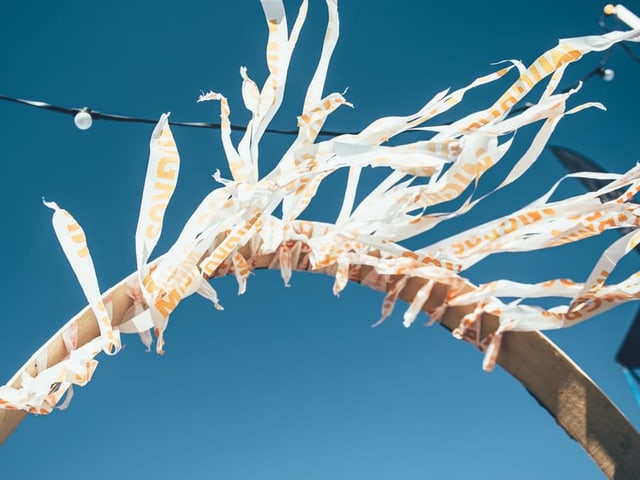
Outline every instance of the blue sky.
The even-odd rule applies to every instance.
[[[484,374],[480,354],[441,328],[401,327],[401,308],[379,328],[369,328],[379,317],[382,295],[352,284],[336,299],[331,292],[332,279],[316,275],[294,275],[291,288],[284,288],[277,272],[259,272],[249,280],[247,294],[238,298],[233,278],[214,282],[226,311],[220,313],[199,297],[186,300],[171,317],[164,357],[146,352],[135,336],[126,338],[127,348],[114,358],[102,356],[92,383],[77,391],[69,409],[46,417],[28,417],[0,451],[6,478],[115,478],[235,478],[239,479],[462,478],[529,479],[602,478],[596,466],[520,385],[499,369]],[[2,5],[0,44],[3,50],[0,93],[107,112],[156,118],[168,110],[176,121],[217,121],[218,106],[195,102],[201,91],[216,90],[229,97],[233,123],[247,123],[241,102],[239,67],[245,65],[256,82],[264,79],[266,27],[259,1],[219,2],[49,2],[25,0]],[[103,290],[135,269],[134,236],[152,126],[98,121],[87,131],[76,130],[71,118],[14,104],[0,104],[4,172],[0,197],[5,225],[0,256],[3,314],[0,323],[0,378],[7,380],[24,361],[86,302],[55,237],[43,196],[69,210],[85,229]],[[355,131],[380,116],[412,113],[443,88],[459,87],[495,69],[490,63],[515,58],[527,63],[565,37],[597,33],[602,2],[457,2],[455,9],[444,2],[344,2],[340,3],[341,35],[324,92],[343,91],[356,108],[337,112],[326,126],[333,130]],[[569,104],[602,101],[609,111],[588,110],[562,120],[550,143],[577,149],[613,172],[623,172],[638,161],[637,115],[639,66],[616,48],[608,65],[617,72],[613,83],[592,78]],[[569,330],[548,333],[605,391],[638,427],[640,413],[613,358],[638,306],[629,304]],[[170,246],[188,215],[215,185],[210,174],[226,166],[217,131],[173,129],[182,162],[177,192],[169,209],[158,253]],[[563,276],[584,280],[602,250],[617,237],[613,233],[578,245],[524,255],[499,255],[471,269],[468,277],[478,283],[499,278],[531,281]],[[318,57],[326,21],[324,1],[310,0],[310,11],[292,65],[285,104],[272,126],[292,129]],[[547,190],[565,171],[547,151],[520,184],[501,193],[450,228],[458,229],[504,214]],[[307,213],[312,220],[337,216],[340,181],[330,181]],[[456,116],[489,105],[509,82],[472,92]],[[291,139],[269,135],[264,141],[263,172],[272,165]],[[564,80],[570,84],[592,69],[602,56],[594,53],[568,69]],[[631,255],[620,268],[620,274],[638,269],[638,259]],[[561,195],[581,192],[580,184],[568,182]],[[526,144],[517,140],[511,158]],[[298,2],[285,2],[293,16]],[[435,230],[432,235],[446,235],[449,227]],[[638,13],[640,3],[626,4]]]

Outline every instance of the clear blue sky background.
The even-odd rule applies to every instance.
[[[233,279],[215,280],[225,311],[218,312],[200,298],[189,298],[172,315],[164,357],[145,352],[136,337],[126,337],[127,348],[114,358],[99,356],[100,364],[89,387],[78,389],[69,410],[27,419],[0,450],[2,478],[45,478],[396,479],[452,478],[533,479],[602,478],[596,466],[519,384],[499,369],[488,375],[481,370],[481,355],[440,328],[401,327],[401,308],[378,329],[369,326],[378,319],[382,296],[353,284],[337,299],[331,293],[332,279],[311,275],[294,275],[291,288],[284,288],[276,272],[260,272],[250,279],[247,295],[238,298]],[[217,90],[229,97],[235,124],[248,121],[241,102],[239,68],[245,64],[255,81],[264,81],[266,24],[258,1],[111,2],[8,0],[0,9],[0,93],[75,107],[89,106],[99,111],[157,118],[169,110],[176,121],[217,121],[218,105],[195,103],[200,91]],[[0,105],[3,174],[0,195],[3,220],[0,254],[2,316],[0,320],[0,381],[6,381],[23,362],[86,302],[56,239],[42,195],[68,209],[85,228],[101,285],[105,290],[134,269],[134,235],[152,126],[98,122],[85,133],[74,128],[71,118],[6,102]],[[383,115],[412,113],[442,88],[462,86],[493,69],[491,62],[518,58],[528,63],[563,37],[597,33],[603,1],[476,2],[371,1],[341,1],[341,34],[325,92],[349,90],[346,96],[356,107],[338,112],[326,127],[350,132]],[[591,79],[570,105],[595,100],[605,103],[609,112],[591,110],[563,119],[551,143],[577,149],[612,171],[622,172],[638,161],[638,66],[617,48],[609,64],[618,74],[613,82]],[[640,414],[613,358],[636,311],[630,304],[572,329],[548,334],[606,391],[637,426]],[[227,169],[217,131],[173,129],[182,159],[181,176],[158,253],[169,247],[189,214],[215,184],[210,176],[216,168]],[[535,254],[497,256],[468,272],[475,283],[501,278],[531,281],[564,276],[584,281],[599,254],[617,235],[612,234],[582,244]],[[318,58],[326,20],[324,1],[310,0],[310,14],[294,57],[285,104],[273,126],[294,129],[304,90]],[[503,214],[542,193],[565,171],[547,151],[519,185],[505,190],[452,227],[456,229]],[[322,201],[310,208],[308,218],[336,218],[339,178],[321,190]],[[490,86],[472,94],[457,115],[489,105],[500,92]],[[264,141],[263,172],[271,166],[290,139],[271,136]],[[566,72],[567,85],[595,67],[602,55],[592,54]],[[637,256],[629,256],[619,275],[638,269]],[[511,162],[524,147],[528,132],[518,135]],[[421,241],[424,245],[449,232],[443,227]],[[580,184],[569,182],[562,195],[581,193]],[[286,1],[291,16],[298,2]],[[640,13],[636,0],[626,6]]]

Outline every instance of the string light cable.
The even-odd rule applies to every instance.
[[[92,125],[94,120],[102,120],[133,123],[156,124],[158,119],[152,119],[99,112],[88,107],[78,108],[70,108],[35,100],[23,99],[0,94],[0,100],[17,103],[58,113],[73,116],[76,127],[82,130],[88,130]],[[627,25],[633,28],[640,28],[640,20],[623,6],[619,5],[608,5],[604,8],[604,12],[599,21],[599,25],[603,31],[608,32],[612,31],[605,22],[608,17],[616,17],[617,23]],[[598,65],[579,80],[560,92],[564,93],[572,89],[592,78],[598,76],[607,81],[613,80],[615,76],[614,70],[606,67],[615,46],[606,50]],[[189,122],[169,121],[170,125],[183,127],[217,129],[221,128],[221,123],[205,122]],[[267,133],[298,136],[298,129],[290,130],[271,128],[266,128]],[[633,60],[640,63],[640,56],[636,55],[627,44],[617,45]],[[329,130],[321,130],[318,135],[332,137],[350,133]],[[513,115],[528,109],[530,105],[526,104],[511,111],[508,115]],[[231,131],[246,131],[247,127],[242,125],[231,124]]]
[[[103,120],[134,123],[153,124],[157,124],[157,119],[152,119],[128,116],[116,114],[104,113],[86,107],[80,108],[71,108],[47,103],[42,101],[22,99],[0,94],[0,100],[12,102],[73,116],[76,127],[82,130],[87,130],[92,126],[93,120]],[[169,121],[170,125],[175,126],[199,128],[220,129],[221,127],[220,123],[206,122],[189,122]],[[265,131],[272,133],[286,135],[298,135],[298,130],[286,130],[270,128]],[[345,133],[325,130],[320,133],[326,136],[337,136]],[[247,126],[236,125],[232,124],[230,128],[235,131],[246,131]]]

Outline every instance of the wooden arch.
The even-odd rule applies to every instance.
[[[521,384],[573,439],[579,443],[609,479],[621,480],[640,478],[640,435],[625,416],[591,379],[563,352],[544,335],[538,332],[506,332],[504,337],[497,361],[513,378]],[[14,376],[10,386],[19,388],[21,372],[36,373],[35,361],[43,350],[47,351],[48,365],[53,365],[63,360],[67,355],[62,336],[66,324],[37,351]],[[86,307],[68,322],[78,323],[78,347],[101,335],[92,309]],[[125,278],[104,294],[112,297],[112,323],[114,327],[120,324],[124,314],[133,303],[126,291]],[[27,415],[25,411],[0,409],[0,445],[4,442]],[[449,330],[455,329],[463,317],[474,309],[474,305],[447,307],[439,322]],[[413,277],[409,280],[398,297],[409,303],[425,283],[425,279]],[[436,283],[422,311],[431,310],[443,302],[448,286]],[[253,266],[255,270],[278,268],[277,253],[257,257]],[[481,338],[485,338],[497,329],[498,321],[495,316],[483,314]],[[369,272],[371,267],[363,266],[350,279],[358,284]],[[333,275],[336,270],[326,269],[322,273]],[[248,258],[252,253],[245,248],[243,252]],[[304,267],[294,266],[294,270],[305,271]]]

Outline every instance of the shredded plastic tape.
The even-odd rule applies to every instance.
[[[120,333],[138,333],[148,349],[156,336],[156,352],[164,352],[164,334],[171,313],[185,297],[197,292],[222,309],[210,279],[232,272],[237,280],[240,294],[245,292],[252,267],[260,256],[274,254],[271,268],[279,268],[287,286],[293,270],[322,270],[335,276],[334,293],[338,295],[351,279],[385,293],[379,324],[388,318],[410,278],[423,280],[402,319],[405,326],[413,324],[426,304],[436,283],[449,288],[444,302],[429,309],[432,323],[441,318],[449,306],[469,305],[470,311],[453,334],[485,351],[484,369],[491,370],[497,359],[503,332],[560,328],[575,324],[622,303],[640,298],[640,271],[615,285],[606,282],[619,260],[638,245],[638,205],[632,201],[640,188],[640,166],[621,174],[586,173],[582,176],[611,181],[600,190],[553,202],[549,200],[557,186],[518,211],[413,251],[398,244],[471,210],[488,195],[476,196],[476,187],[486,172],[497,167],[515,140],[514,133],[528,125],[538,130],[514,166],[503,174],[496,191],[518,180],[535,162],[562,117],[600,104],[592,103],[566,107],[576,90],[555,93],[567,66],[589,52],[602,51],[621,41],[639,41],[639,29],[563,40],[527,67],[516,61],[457,90],[440,92],[413,115],[381,117],[359,132],[317,142],[317,136],[329,115],[341,106],[351,106],[343,93],[322,94],[329,64],[339,36],[337,0],[328,0],[328,26],[319,62],[305,96],[303,110],[297,118],[299,134],[271,172],[258,179],[259,141],[282,103],[290,60],[307,13],[307,1],[303,0],[293,27],[289,30],[282,0],[261,0],[269,32],[266,52],[269,75],[261,88],[241,68],[243,103],[252,115],[245,134],[236,147],[231,139],[230,104],[222,93],[211,92],[199,98],[220,103],[221,139],[228,162],[229,179],[218,170],[214,176],[221,185],[203,199],[168,252],[152,263],[148,262],[160,235],[165,211],[178,181],[179,155],[165,114],[152,133],[149,160],[136,236],[137,272],[127,280],[127,292],[134,304],[118,329],[112,328],[108,309],[100,293],[83,231],[71,216],[51,202],[55,230],[100,326],[100,337],[83,345],[77,345],[77,325],[68,325],[62,335],[69,354],[60,364],[48,365],[46,350],[36,355],[36,376],[23,373],[15,386],[0,386],[0,407],[48,414],[67,392],[66,407],[74,385],[85,385],[92,377],[98,352],[117,353]],[[605,251],[585,283],[567,279],[550,279],[533,285],[500,279],[475,287],[462,276],[464,271],[494,253],[548,248],[584,239],[616,227],[630,232]],[[299,219],[325,177],[339,169],[349,170],[343,201],[335,225]],[[462,101],[467,91],[504,79],[515,67],[518,77],[490,106],[446,125],[433,120]],[[355,198],[363,168],[387,167],[392,172],[356,205]],[[528,298],[565,297],[568,302],[550,309],[499,300],[506,297]],[[422,132],[424,139],[390,146],[382,144],[409,130]],[[481,339],[483,316],[496,315],[500,326],[495,333]],[[531,98],[534,87],[547,82],[540,99]],[[459,200],[454,211],[438,210],[450,200]],[[522,112],[512,110],[526,97],[530,107]],[[282,218],[273,214],[281,205]]]

